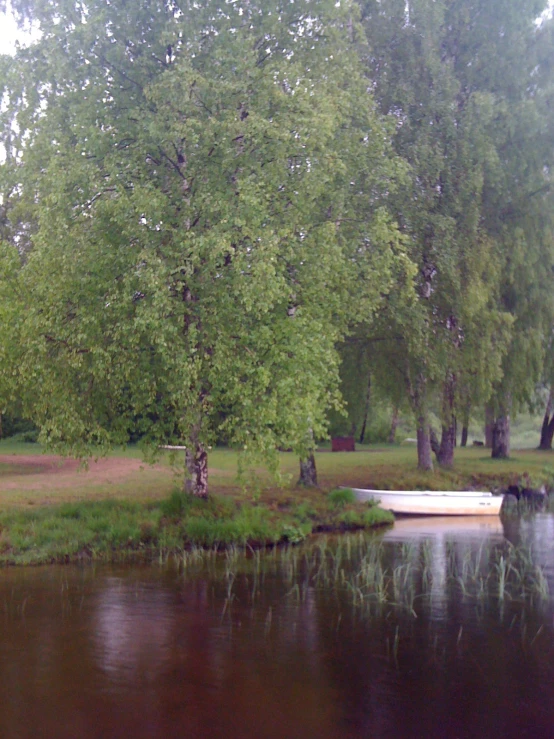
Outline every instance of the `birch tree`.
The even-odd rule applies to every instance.
[[[456,414],[465,414],[472,402],[494,395],[498,419],[506,415],[501,406],[533,382],[548,301],[543,290],[536,290],[551,267],[548,194],[552,151],[552,117],[546,115],[547,101],[551,99],[552,47],[549,28],[535,22],[547,3],[528,0],[515,5],[507,0],[376,1],[360,2],[371,51],[366,60],[375,83],[374,92],[383,112],[396,117],[395,151],[410,163],[411,183],[394,198],[394,211],[418,272],[415,282],[417,298],[408,310],[388,310],[383,319],[391,334],[400,336],[405,350],[391,353],[391,361],[398,361],[417,424],[419,467],[432,468],[428,412],[431,399],[439,393],[443,436],[436,446],[439,463],[449,466],[453,462]]]
[[[33,219],[32,249],[18,277],[26,300],[20,373],[27,407],[51,448],[82,456],[126,442],[132,430],[141,432],[145,446],[154,449],[163,442],[186,444],[186,489],[198,496],[208,495],[207,448],[221,432],[237,447],[273,458],[277,446],[291,447],[303,458],[309,455],[311,438],[325,435],[328,406],[338,405],[336,343],[347,321],[343,287],[350,280],[352,239],[373,282],[369,302],[390,284],[389,271],[394,259],[382,216],[368,217],[361,232],[345,227],[352,197],[352,182],[346,161],[364,159],[376,187],[386,163],[387,137],[352,48],[352,10],[323,0],[301,3],[229,3],[210,0],[190,6],[156,2],[107,4],[99,1],[88,3],[13,4],[24,15],[29,12],[40,29],[40,40],[18,54],[3,78],[4,101],[14,120],[13,155],[2,176],[15,182],[16,203],[11,216]],[[376,235],[363,251],[367,233]]]

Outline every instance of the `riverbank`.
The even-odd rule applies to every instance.
[[[117,561],[140,558],[147,560],[161,559],[194,547],[225,548],[232,546],[265,547],[285,543],[297,543],[318,531],[340,532],[371,528],[393,524],[393,515],[374,505],[355,503],[351,490],[336,490],[328,493],[320,492],[275,504],[253,501],[239,502],[230,497],[214,495],[204,501],[175,490],[167,499],[148,502],[108,499],[36,507],[32,509],[12,508],[0,513],[0,564],[34,564],[88,561]]]
[[[217,449],[210,454],[210,484],[212,495],[208,501],[190,499],[178,491],[176,460],[165,454],[154,467],[142,463],[139,449],[130,448],[90,464],[88,470],[80,470],[77,462],[44,455],[38,445],[1,442],[0,447],[0,564],[28,564],[94,560],[115,561],[134,557],[161,558],[190,547],[267,546],[288,542],[296,543],[319,531],[335,532],[386,525],[394,520],[389,512],[351,501],[345,493],[330,492],[339,486],[366,487],[385,489],[496,489],[523,482],[535,488],[553,479],[552,454],[534,451],[516,451],[510,460],[490,460],[486,449],[458,449],[455,469],[423,473],[416,469],[414,447],[365,447],[355,453],[333,453],[322,451],[316,455],[320,489],[305,489],[294,486],[299,461],[291,454],[281,454],[281,478],[278,484],[262,469],[254,469],[243,481],[237,480],[238,455],[231,450]]]

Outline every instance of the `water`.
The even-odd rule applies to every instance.
[[[256,554],[189,556],[185,562],[150,566],[54,567],[0,570],[0,738],[29,737],[298,737],[553,737],[554,729],[554,516],[541,514],[527,520],[492,521],[473,519],[454,526],[452,520],[402,521],[386,534],[323,539],[307,546]]]

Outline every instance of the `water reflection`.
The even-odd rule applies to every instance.
[[[170,648],[170,639],[173,628],[171,595],[159,586],[148,587],[149,592],[145,594],[146,587],[137,585],[129,588],[124,578],[107,577],[104,581],[104,587],[98,594],[94,610],[93,634],[95,643],[94,654],[99,666],[114,679],[125,680],[127,671],[132,671],[135,677],[141,680],[154,681],[159,677],[159,671],[166,662]]]
[[[553,600],[531,584],[541,566],[553,594],[554,519],[545,513],[526,520],[488,521],[466,520],[456,527],[451,519],[399,521],[393,530],[373,537],[355,535],[257,555],[206,556],[165,567],[48,568],[0,571],[0,692],[0,737],[280,737],[551,736],[554,721]],[[511,563],[503,598],[499,597],[500,563]],[[530,557],[512,554],[525,544]]]

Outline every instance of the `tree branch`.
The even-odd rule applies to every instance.
[[[43,334],[45,340],[50,343],[60,344],[66,348],[70,351],[77,354],[83,354],[90,353],[90,349],[78,348],[74,347],[69,344],[66,340],[56,338],[48,334]]]

